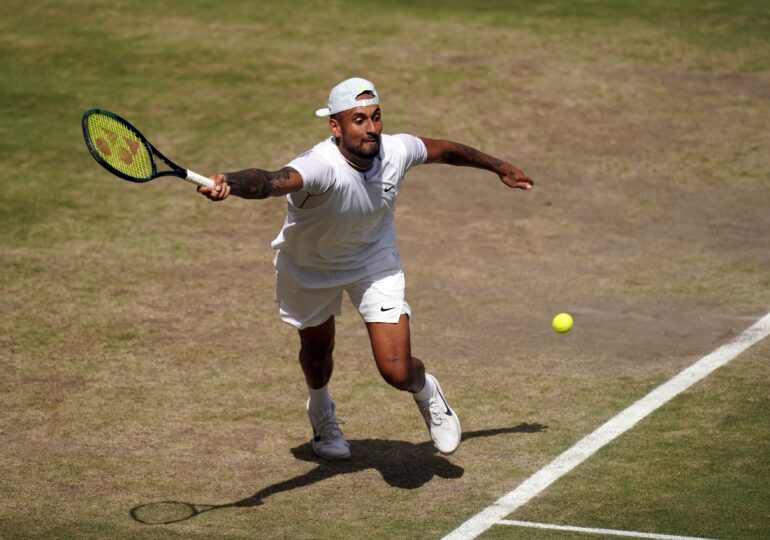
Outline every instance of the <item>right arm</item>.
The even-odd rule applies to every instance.
[[[210,177],[216,185],[212,188],[198,186],[197,191],[213,201],[222,201],[231,194],[246,199],[263,199],[273,196],[280,196],[299,191],[303,186],[303,180],[301,175],[291,167],[285,167],[278,171],[267,171],[259,169],[250,169],[234,172],[216,174]]]

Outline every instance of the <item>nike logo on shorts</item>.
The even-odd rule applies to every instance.
[[[389,310],[395,309],[395,305],[394,307],[390,307],[388,308],[382,307],[380,308],[382,312],[391,311]]]

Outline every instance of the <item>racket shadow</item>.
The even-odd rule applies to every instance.
[[[314,484],[338,475],[354,473],[370,469],[377,470],[388,485],[402,489],[417,489],[437,477],[448,479],[456,479],[462,477],[464,470],[436,452],[431,441],[416,444],[411,442],[374,439],[348,440],[352,456],[350,460],[331,462],[320,459],[314,453],[309,442],[290,449],[292,453],[299,460],[318,463],[315,468],[302,475],[265,487],[249,497],[229,503],[217,505],[196,504],[178,501],[165,501],[141,504],[132,508],[128,513],[135,521],[145,524],[169,524],[188,520],[202,513],[225,508],[259,507],[267,497]],[[545,425],[522,423],[517,426],[467,432],[462,437],[463,441],[512,433],[536,433],[548,429]]]

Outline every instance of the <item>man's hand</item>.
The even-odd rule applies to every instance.
[[[227,182],[225,174],[220,173],[209,177],[214,181],[215,185],[212,189],[204,186],[198,186],[197,191],[208,198],[209,200],[216,201],[220,201],[225,199],[230,195],[231,189]]]
[[[527,190],[531,189],[535,182],[530,178],[521,170],[508,163],[502,163],[500,168],[502,172],[498,172],[501,181],[509,187]]]

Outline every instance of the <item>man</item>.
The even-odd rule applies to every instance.
[[[467,146],[455,142],[404,135],[384,136],[378,94],[372,82],[356,77],[339,83],[330,93],[328,107],[315,112],[319,117],[327,117],[331,136],[278,171],[252,169],[214,175],[215,188],[198,187],[198,191],[216,202],[233,195],[250,199],[287,195],[287,215],[283,228],[271,245],[276,249],[276,300],[282,320],[298,328],[301,347],[299,357],[309,391],[309,398],[306,406],[313,430],[312,446],[316,454],[328,460],[349,458],[350,450],[339,425],[328,387],[333,368],[335,316],[339,316],[343,291],[347,292],[366,324],[376,365],[383,378],[395,388],[412,393],[436,448],[443,454],[452,454],[459,445],[461,433],[458,416],[448,405],[438,381],[425,371],[424,363],[411,354],[409,320],[412,312],[404,297],[405,280],[396,246],[392,212],[405,174],[411,167],[425,163],[439,163],[480,168],[494,172],[510,188],[530,189],[534,183],[518,168]]]

